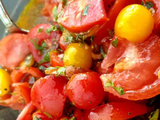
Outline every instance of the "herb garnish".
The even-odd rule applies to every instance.
[[[38,42],[38,39],[35,40],[35,41],[32,39],[29,40],[33,43],[35,49],[42,51],[46,48],[48,48],[48,46],[45,42],[45,41],[42,42],[40,46],[37,42]]]
[[[34,115],[33,120],[43,120],[41,118],[37,118],[37,116],[35,116]]]
[[[45,112],[42,112],[46,115],[47,115],[48,118],[53,118],[49,113]]]
[[[120,87],[116,87],[112,81],[110,81],[106,83],[105,86],[106,87],[112,87],[113,88],[121,95],[125,94],[123,90],[124,89]]]
[[[111,41],[112,45],[115,47],[119,46],[118,45],[118,38],[114,39],[116,40]]]
[[[55,26],[51,25],[51,28],[47,28],[45,31],[49,36],[51,32],[56,31],[58,30],[57,26]]]
[[[91,5],[87,5],[84,9],[83,13],[81,14],[84,16],[86,16],[88,12],[89,6]]]
[[[43,59],[38,63],[41,64],[47,62],[51,61],[50,60],[50,55],[48,51],[43,57]]]
[[[37,32],[40,33],[43,31],[43,28],[39,28]]]
[[[65,76],[66,68],[65,67],[61,67],[58,66],[54,67],[49,67],[45,69],[49,71],[53,70],[54,71],[50,74],[53,74],[57,76],[61,75],[64,76]]]
[[[148,9],[152,8],[154,5],[151,1],[147,1],[145,4],[142,0],[142,3],[140,3]]]

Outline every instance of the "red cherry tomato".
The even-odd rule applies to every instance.
[[[52,26],[48,24],[41,24],[37,25],[33,28],[32,28],[28,34],[29,44],[29,48],[32,54],[33,54],[33,59],[34,57],[35,61],[40,62],[43,60],[46,54],[49,50],[49,49],[53,49],[52,50],[57,48],[58,46],[57,42],[59,41],[61,34],[62,33],[58,30],[53,31],[55,30],[53,30],[53,26]],[[47,62],[49,62],[48,60]]]
[[[154,72],[158,69],[160,65],[160,60],[159,62],[160,56],[160,48],[159,44],[160,42],[160,38],[153,34],[142,43],[137,44],[129,43],[124,51],[113,63],[109,63],[110,58],[114,59],[114,49],[109,49],[110,53],[111,54],[107,54],[107,55],[103,62],[104,62],[103,66],[105,69],[105,63],[112,65],[113,64],[115,64],[113,73],[109,74],[103,74],[101,77],[106,92],[107,91],[112,93],[115,95],[120,96],[118,97],[134,100],[140,100],[150,98],[155,96],[159,94],[160,92],[160,82],[158,79],[158,75]],[[115,89],[116,86],[123,89],[124,93],[123,95],[120,95]],[[108,82],[112,82],[115,87],[106,85]]]
[[[29,50],[27,44],[28,46],[28,42],[27,35],[18,33],[13,33],[15,34],[11,34],[3,38],[0,42],[0,58],[3,58],[1,59],[0,60],[0,64],[2,67],[6,67],[7,69],[11,69],[11,70],[16,68],[19,64],[20,62],[24,60],[29,53]]]
[[[31,90],[31,98],[34,105],[41,111],[51,115],[52,116],[56,118],[60,117],[62,114],[66,98],[65,90],[65,86],[67,82],[67,79],[65,77],[59,76],[49,75],[51,76],[47,76],[36,81]]]
[[[96,25],[99,26],[103,25],[107,20],[107,17],[105,11],[104,4],[102,0],[94,0],[90,1],[82,0],[76,0],[68,2],[67,7],[66,5],[61,16],[58,20],[58,22],[68,30],[72,32],[84,32],[88,30],[89,30]]]
[[[127,102],[112,102],[114,103],[110,103],[103,105],[99,106],[96,108],[92,110],[87,113],[86,114],[85,120],[124,120],[135,117],[136,116],[145,114],[148,110],[148,108],[144,105],[134,103],[130,102],[126,103]]]
[[[66,86],[67,91],[67,95],[73,104],[75,104],[76,107],[83,109],[91,109],[97,106],[102,100],[104,96],[104,92],[102,84],[98,74],[95,72],[89,72],[85,73],[81,73],[73,75],[67,84],[67,88]]]

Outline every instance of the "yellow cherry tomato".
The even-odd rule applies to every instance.
[[[65,66],[70,66],[72,65],[77,67],[86,68],[90,68],[92,64],[92,62],[91,51],[88,45],[80,43],[71,43],[67,48],[64,54],[63,61]]]
[[[151,13],[148,9],[141,5],[137,4],[134,4],[130,5],[121,10],[121,11],[118,16],[115,23],[115,35],[120,37],[125,38],[129,41],[134,42],[143,42],[151,33],[153,29],[154,24],[154,20]]]
[[[10,76],[8,72],[2,69],[0,69],[0,96],[3,96],[7,94],[10,90],[10,86],[11,82],[10,84],[11,80]]]

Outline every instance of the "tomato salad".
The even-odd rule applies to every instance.
[[[32,28],[28,34],[14,33],[8,35],[0,41],[0,63],[1,67],[0,72],[0,105],[13,108],[12,109],[21,111],[16,120],[110,120],[143,119],[158,120],[159,111],[160,105],[158,104],[160,91],[160,21],[160,0],[47,0],[43,1],[45,5],[41,13],[53,22],[50,24],[39,24]]]

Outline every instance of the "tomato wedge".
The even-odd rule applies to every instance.
[[[6,67],[6,68],[11,70],[16,68],[22,60],[24,60],[29,53],[29,50],[27,44],[28,46],[28,42],[27,35],[18,33],[13,33],[15,34],[11,34],[3,38],[0,42],[0,58],[3,58],[1,59],[0,60],[0,64],[2,67]],[[23,54],[22,52],[23,50]]]
[[[71,32],[85,32],[89,30],[95,26],[95,25],[99,27],[104,24],[107,20],[107,16],[105,12],[104,4],[102,0],[91,0],[93,1],[87,0],[73,0],[75,1],[69,0],[67,5],[65,7],[61,16],[58,20],[58,22],[68,30]]]
[[[45,114],[50,114],[52,117],[57,118],[61,116],[62,114],[66,98],[65,89],[65,88],[67,81],[67,79],[65,77],[59,76],[50,75],[43,78],[41,78],[37,81],[36,82],[33,86],[31,90],[31,99],[34,105],[41,111],[47,113]]]
[[[61,33],[56,26],[54,26],[47,24],[41,24],[37,25],[33,28],[32,28],[28,34],[29,45],[29,49],[31,52],[36,62],[41,62],[42,64],[42,61],[44,62],[43,63],[48,62],[50,61],[44,61],[42,60],[46,59],[44,58],[48,51],[51,49],[53,50],[57,48],[58,46],[57,42],[59,41],[61,34]]]
[[[135,100],[145,99],[153,97],[159,94],[159,90],[160,82],[158,79],[157,73],[155,73],[159,67],[160,65],[160,60],[159,62],[160,56],[160,48],[159,44],[160,42],[160,38],[153,34],[147,39],[142,43],[137,44],[129,43],[122,55],[118,57],[114,64],[115,64],[113,73],[109,74],[103,74],[101,77],[104,87],[105,91],[108,91],[120,97]],[[104,66],[107,60],[109,65],[110,64],[108,60],[110,57],[115,58],[113,57],[114,54],[114,50],[113,48],[111,52],[109,49],[110,55],[111,55],[112,52],[113,54],[111,57],[107,54],[107,55],[103,62],[102,67],[104,68],[110,66]],[[120,94],[116,92],[115,87],[117,90],[117,87],[123,89],[125,93],[124,95],[120,95]],[[106,85],[109,83],[111,86]]]
[[[85,120],[124,120],[135,117],[136,116],[145,114],[148,110],[148,108],[144,105],[134,103],[130,102],[126,103],[127,102],[112,102],[114,103],[110,103],[103,105],[99,106],[96,108],[88,112],[85,116]]]

